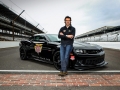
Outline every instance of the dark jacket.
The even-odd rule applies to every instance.
[[[67,35],[71,35],[75,36],[75,28],[73,26],[69,26],[68,29],[66,26],[62,26],[64,27],[60,27],[62,28],[60,29],[58,34],[58,38],[61,38],[61,44],[64,45],[72,45],[74,41],[74,38],[71,39],[66,36]],[[60,35],[60,33],[61,32],[65,35]]]

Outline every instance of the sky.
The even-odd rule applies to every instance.
[[[76,36],[101,27],[106,26],[116,26],[120,25],[120,0],[0,0],[1,1],[13,10],[18,14],[22,12],[22,10],[25,10],[21,16],[32,23],[32,24],[36,26],[38,25],[38,28],[43,29],[43,27],[45,32],[54,34],[58,34],[59,31],[61,27],[65,25],[64,22],[65,15],[66,16],[70,16],[72,19],[72,27],[73,25],[76,29]]]

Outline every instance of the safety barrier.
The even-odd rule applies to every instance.
[[[87,43],[95,44],[99,45],[105,48],[109,48],[118,49],[120,50],[120,42],[89,42]],[[19,46],[19,41],[0,41],[0,48],[14,47]]]

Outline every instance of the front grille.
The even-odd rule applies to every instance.
[[[100,50],[86,50],[86,53],[89,54],[96,54],[102,51]]]
[[[87,65],[95,65],[100,63],[104,61],[104,57],[100,57],[98,58],[88,58],[82,61],[82,64]]]
[[[95,50],[93,49],[93,50],[82,50],[82,49],[76,49],[74,51],[78,55],[80,55],[80,54],[97,54],[103,51],[103,49],[97,49],[97,50]],[[76,52],[76,50],[78,50],[79,52]],[[79,50],[80,50],[80,51]]]

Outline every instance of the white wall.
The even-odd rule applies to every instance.
[[[97,44],[105,48],[109,48],[118,49],[120,50],[120,42],[87,42],[90,43]],[[14,47],[19,46],[19,41],[0,41],[0,48]]]
[[[0,48],[1,48],[14,47],[19,46],[19,41],[0,41]]]
[[[118,49],[120,50],[120,42],[87,42],[90,43],[97,44],[105,48],[109,48]]]

